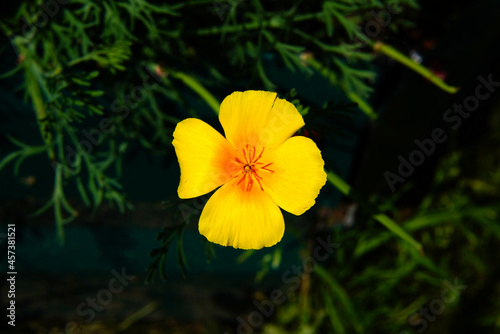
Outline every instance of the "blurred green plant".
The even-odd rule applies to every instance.
[[[264,323],[262,333],[304,333],[323,332],[346,333],[401,333],[425,330],[430,333],[451,333],[458,329],[457,324],[466,324],[472,328],[489,328],[493,333],[500,329],[498,318],[498,253],[496,249],[500,235],[498,220],[500,213],[500,174],[496,172],[500,156],[496,148],[500,141],[497,129],[500,124],[500,106],[497,102],[488,131],[473,145],[461,147],[452,139],[448,151],[440,162],[431,188],[418,207],[386,205],[386,209],[405,231],[418,240],[426,251],[425,257],[409,242],[389,228],[385,230],[380,228],[370,210],[358,214],[354,227],[345,228],[336,220],[317,221],[303,250],[303,258],[314,257],[314,237],[330,235],[332,241],[342,244],[326,262],[316,265],[311,273],[303,272],[300,278],[303,286],[309,287],[288,295],[288,302],[276,308],[276,317]],[[422,315],[420,307],[428,307],[432,300],[441,299],[445,281],[458,282],[467,286],[466,293],[448,292],[452,297],[437,314],[429,313],[432,319]],[[393,195],[392,204],[415,185]],[[348,186],[341,184],[340,188],[346,187],[344,193],[350,196]]]
[[[151,150],[163,150],[170,142],[170,137],[165,129],[165,123],[175,124],[178,120],[161,112],[157,100],[157,94],[171,98],[175,91],[170,92],[161,87],[143,92],[145,96],[137,98],[134,106],[126,105],[123,98],[134,89],[134,83],[145,76],[145,68],[154,65],[152,56],[142,57],[140,61],[131,62],[133,44],[144,40],[140,30],[147,30],[147,45],[157,43],[170,33],[155,23],[168,24],[168,17],[179,15],[176,10],[182,5],[156,5],[141,0],[96,2],[75,0],[65,6],[61,5],[43,25],[39,23],[43,1],[26,1],[20,3],[15,16],[2,21],[0,27],[9,38],[17,54],[17,66],[1,77],[6,78],[18,74],[24,77],[23,89],[27,100],[32,102],[44,144],[40,146],[30,146],[8,137],[20,149],[6,156],[0,163],[0,168],[15,160],[14,174],[18,173],[20,164],[28,157],[45,152],[54,168],[54,185],[52,198],[33,215],[37,215],[53,207],[60,243],[64,240],[64,225],[75,218],[79,214],[67,201],[65,191],[69,181],[74,182],[85,205],[97,209],[104,199],[117,206],[122,211],[131,207],[118,181],[121,175],[122,157],[131,141],[136,140]],[[99,132],[99,138],[90,144],[83,135],[85,128],[98,129],[102,118],[106,118],[110,131]],[[110,100],[121,102],[120,108],[127,110],[127,115],[117,115]],[[138,111],[130,114],[129,107]],[[144,135],[151,130],[152,135]]]

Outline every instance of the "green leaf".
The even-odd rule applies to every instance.
[[[423,250],[422,245],[418,242],[412,237],[390,218],[384,214],[378,214],[372,215],[372,217],[398,236],[409,243],[423,255]]]

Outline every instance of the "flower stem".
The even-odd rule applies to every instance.
[[[370,44],[375,51],[382,53],[388,56],[397,61],[416,72],[425,78],[429,80],[434,84],[443,90],[451,94],[455,93],[460,89],[457,87],[451,86],[445,83],[443,80],[428,69],[412,60],[406,56],[395,49],[381,42],[376,42],[374,43],[370,42]]]
[[[206,28],[197,30],[196,34],[200,36],[207,35],[216,35],[228,33],[233,33],[248,30],[256,30],[256,29],[269,27],[272,28],[279,28],[284,27],[286,22],[285,19],[277,16],[275,16],[268,20],[262,21],[255,20],[255,21],[230,26],[214,27]],[[292,16],[294,17],[290,20],[293,22],[298,22],[305,21],[313,19],[321,19],[323,16],[322,12],[315,13],[310,13]]]
[[[187,74],[182,72],[168,71],[169,74],[173,77],[180,80],[200,96],[214,111],[218,116],[220,104],[216,98],[202,85],[194,78]]]
[[[37,121],[41,136],[44,142],[47,146],[48,156],[51,161],[55,161],[55,154],[51,144],[52,144],[52,133],[45,131],[44,122],[47,122],[48,116],[45,107],[43,95],[36,77],[37,75],[34,61],[26,56],[26,59],[23,61],[24,65],[26,84],[28,94],[32,101],[35,112],[37,117]]]

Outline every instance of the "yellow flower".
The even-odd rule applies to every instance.
[[[225,133],[225,138],[208,124],[198,119],[191,118],[183,120],[175,127],[173,144],[178,158],[181,173],[178,194],[181,199],[193,198],[206,194],[219,187],[206,204],[202,212],[199,223],[199,231],[211,242],[225,246],[244,249],[258,249],[275,245],[284,235],[284,219],[279,207],[295,215],[300,215],[313,206],[321,188],[327,182],[321,153],[312,139],[300,136],[290,137],[304,125],[304,120],[292,103],[277,97],[276,93],[261,91],[232,92],[220,105],[219,119]]]

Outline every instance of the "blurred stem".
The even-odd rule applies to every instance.
[[[459,88],[446,84],[443,80],[428,69],[412,60],[406,56],[395,49],[391,47],[380,42],[374,42],[369,41],[369,43],[375,51],[386,55],[399,62],[429,80],[437,86],[443,90],[449,93],[453,94],[457,92]]]
[[[55,154],[51,146],[52,138],[50,132],[45,131],[44,128],[43,122],[47,120],[47,115],[44,104],[41,92],[39,87],[36,81],[32,80],[28,85],[27,89],[33,104],[37,117],[38,126],[41,134],[42,138],[47,145],[49,159],[54,162],[55,158]],[[29,75],[27,71],[26,76]]]
[[[297,35],[303,38],[308,41],[312,42],[313,43],[319,47],[324,51],[329,51],[344,55],[344,51],[340,47],[323,43],[322,41],[299,29],[292,29],[291,31]]]
[[[177,72],[170,70],[167,72],[173,77],[180,80],[200,96],[214,111],[217,116],[218,114],[220,105],[217,99],[202,85],[195,79],[187,74],[182,72]]]
[[[418,242],[389,217],[382,213],[378,213],[378,209],[372,204],[365,200],[361,195],[357,193],[340,177],[335,173],[330,170],[327,174],[327,178],[329,182],[333,185],[343,194],[353,199],[361,205],[369,210],[371,217],[383,225],[388,229],[399,237],[407,242],[420,252],[423,257],[424,254],[422,245]]]
[[[347,92],[347,96],[354,102],[357,103],[360,110],[364,112],[369,118],[374,120],[378,118],[378,114],[375,113],[371,106],[356,93],[352,91],[348,91],[350,92]]]
[[[22,43],[17,43],[17,47],[19,51],[19,59],[22,59],[22,65],[25,75],[26,88],[29,96],[33,103],[33,105],[37,118],[38,125],[41,136],[47,147],[49,159],[54,162],[55,158],[55,154],[51,144],[52,142],[52,137],[51,132],[45,131],[43,122],[47,121],[48,117],[45,107],[43,95],[39,85],[37,75],[39,71],[36,67],[37,65],[30,52]]]
[[[280,21],[272,22],[272,20],[262,21],[264,22],[255,21],[243,24],[239,24],[231,26],[213,27],[196,30],[196,34],[200,36],[209,35],[218,35],[222,34],[233,33],[248,30],[255,30],[261,28],[271,27],[272,28],[276,28],[280,27],[282,23]]]
[[[124,320],[120,323],[118,324],[116,332],[120,332],[126,330],[134,324],[143,319],[153,312],[157,310],[159,305],[157,302],[151,302],[145,306],[135,313],[131,315]]]
[[[61,189],[62,173],[62,168],[57,163],[56,168],[55,185],[53,195],[54,213],[57,229],[57,234],[60,245],[64,245],[64,236],[63,219],[61,207],[61,204],[58,197],[60,196]]]
[[[264,28],[278,28],[285,27],[286,21],[282,17],[275,16],[268,20],[262,21],[257,20],[250,22],[230,26],[214,27],[200,29],[195,32],[198,36],[209,35],[217,35],[222,34],[233,33],[248,30],[254,30]],[[299,14],[291,17],[291,22],[295,22],[305,21],[313,19],[321,19],[323,16],[322,12],[315,13]]]

